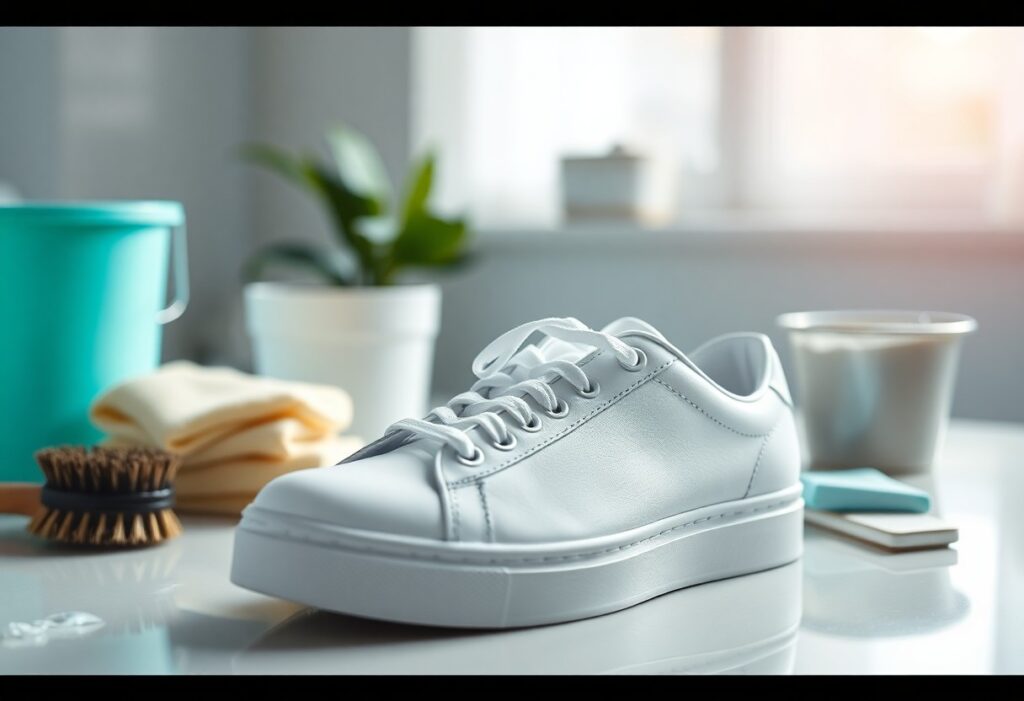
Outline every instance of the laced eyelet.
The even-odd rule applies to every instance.
[[[519,426],[523,430],[527,432],[534,433],[540,431],[543,425],[540,417],[534,414],[530,423]]]
[[[502,443],[496,442],[492,442],[491,445],[498,450],[507,451],[513,450],[517,444],[517,439],[515,435],[509,432],[506,442]]]
[[[558,404],[554,410],[545,410],[545,414],[550,418],[557,419],[565,418],[569,412],[568,404],[563,400],[559,400]]]
[[[474,447],[474,454],[468,457],[466,457],[456,452],[456,459],[462,464],[468,466],[477,466],[483,463],[484,457],[483,453],[478,447]]]
[[[620,359],[617,360],[622,368],[630,372],[638,372],[647,366],[647,355],[642,349],[633,347],[633,350],[638,354],[638,359],[634,365],[627,365]]]
[[[583,390],[576,390],[579,396],[585,398],[593,398],[597,396],[600,391],[600,387],[599,383],[591,381],[589,389]]]

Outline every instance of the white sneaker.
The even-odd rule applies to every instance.
[[[783,565],[798,558],[803,544],[799,452],[790,396],[778,358],[767,336],[751,333],[721,335],[686,356],[646,322],[626,317],[597,332],[574,319],[544,319],[517,327],[492,342],[474,360],[475,385],[423,419],[406,419],[391,426],[384,436],[335,466],[289,473],[270,482],[245,511],[236,534],[231,581],[247,588],[329,610],[385,620],[459,627],[512,627],[573,620],[619,610],[679,588]],[[547,336],[536,345],[524,345],[535,332]]]

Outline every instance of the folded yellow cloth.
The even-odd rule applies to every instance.
[[[91,406],[90,417],[97,427],[117,437],[153,444],[183,455],[192,455],[212,443],[277,418],[290,418],[298,421],[299,431],[289,431],[288,440],[314,440],[347,427],[351,419],[351,401],[346,393],[337,388],[254,376],[229,368],[206,368],[187,361],[177,361],[166,364],[153,373],[124,382],[101,395]],[[272,435],[273,450],[286,438]]]
[[[283,473],[298,469],[334,464],[362,446],[359,438],[337,435],[351,422],[352,404],[346,392],[332,387],[253,376],[228,368],[205,368],[185,360],[166,364],[153,373],[124,382],[101,395],[91,406],[90,418],[97,427],[107,433],[109,444],[133,444],[157,447],[182,455],[182,464],[176,483],[178,509],[223,513],[237,513],[266,482]]]

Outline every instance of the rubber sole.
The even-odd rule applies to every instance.
[[[376,619],[446,627],[493,628],[518,627],[571,621],[621,610],[676,589],[777,567],[798,559],[802,550],[803,508],[799,485],[776,493],[709,506],[612,537],[549,546],[447,543],[379,536],[249,506],[236,532],[231,581],[245,588],[327,610]]]

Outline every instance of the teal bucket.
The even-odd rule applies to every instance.
[[[122,380],[155,370],[160,361],[162,325],[180,316],[187,304],[188,286],[183,207],[177,202],[151,202],[0,205],[0,324],[4,334],[0,352],[0,481],[43,481],[32,454],[42,447],[61,444],[91,444],[101,437],[88,420],[89,405],[98,394]],[[166,307],[167,270],[174,232],[174,300]]]

